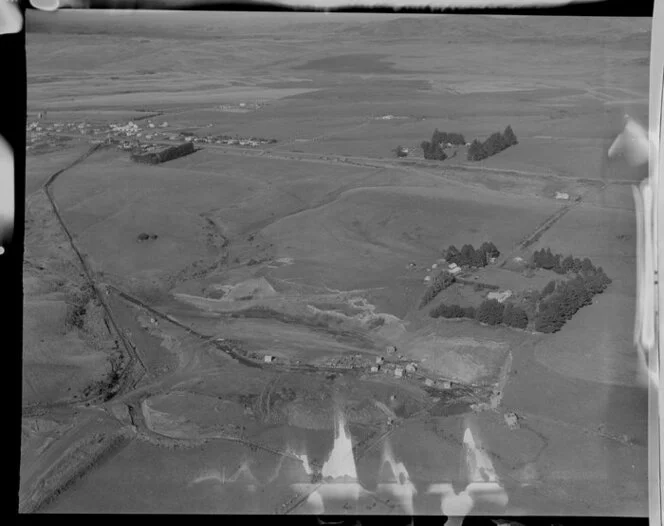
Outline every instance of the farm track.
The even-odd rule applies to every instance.
[[[96,296],[111,324],[115,333],[122,343],[126,354],[129,358],[129,363],[124,367],[117,383],[117,390],[113,395],[129,390],[148,372],[141,358],[118,325],[110,307],[100,291],[92,271],[83,255],[77,246],[72,235],[62,217],[51,191],[51,186],[61,174],[84,161],[102,147],[99,145],[95,145],[68,166],[54,173],[43,185],[43,189],[50,203],[54,213],[69,242],[71,248],[77,257],[88,282],[92,287]],[[139,369],[138,373],[135,368]]]

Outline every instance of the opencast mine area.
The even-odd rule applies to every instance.
[[[27,19],[28,95],[22,443],[20,505],[21,512],[76,512],[574,515],[645,515],[647,511],[647,401],[632,341],[635,295],[635,214],[631,187],[647,174],[606,153],[628,114],[647,124],[650,20],[443,16],[124,12],[60,12],[55,15],[30,11]]]

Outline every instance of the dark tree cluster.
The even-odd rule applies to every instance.
[[[424,158],[430,160],[444,160],[448,157],[443,150],[443,145],[449,144],[456,145],[461,145],[465,144],[465,139],[462,134],[441,132],[437,128],[433,133],[430,141],[422,141],[421,146],[424,154]]]
[[[468,160],[473,161],[477,161],[485,159],[502,151],[511,146],[519,143],[511,127],[512,126],[508,126],[503,133],[495,132],[482,143],[477,138],[471,144],[468,150],[467,155]]]
[[[430,311],[430,316],[436,318],[441,317],[449,319],[458,318],[466,318],[471,319],[494,326],[502,324],[511,327],[525,329],[528,324],[528,317],[526,313],[523,309],[512,304],[503,304],[494,299],[483,301],[476,310],[473,306],[464,308],[455,304],[448,305],[444,304],[440,304]]]
[[[441,304],[430,311],[430,316],[435,318],[437,317],[441,317],[449,319],[456,318],[470,318],[474,319],[475,315],[475,309],[471,307],[464,308],[456,304]]]
[[[536,331],[547,333],[557,332],[581,308],[592,303],[593,295],[603,292],[611,281],[600,268],[600,272],[585,277],[581,275],[558,285],[555,293],[541,302],[539,306],[539,310],[535,317],[534,327]]]
[[[441,132],[437,128],[433,133],[431,142],[434,144],[439,144],[444,145],[448,144],[457,145],[465,145],[466,143],[464,136],[462,134]]]
[[[420,144],[423,151],[424,158],[428,160],[437,160],[441,161],[447,159],[447,156],[439,143],[433,143],[428,141],[424,141]]]
[[[483,267],[487,265],[490,258],[498,257],[500,253],[496,247],[492,242],[484,242],[477,250],[470,244],[464,245],[460,251],[452,244],[444,253],[445,259],[450,263],[455,263],[459,266]]]
[[[550,248],[542,249],[533,253],[532,260],[532,266],[548,270],[552,270],[557,273],[562,275],[570,273],[593,273],[597,270],[589,258],[579,259],[569,255],[565,258],[560,254],[553,254]]]
[[[453,275],[445,271],[441,271],[433,280],[432,284],[427,288],[420,302],[419,308],[423,307],[429,303],[443,290],[449,287],[455,280]]]
[[[408,153],[406,149],[400,145],[399,145],[393,150],[397,157],[407,157]]]

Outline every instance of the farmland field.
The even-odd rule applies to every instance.
[[[628,114],[644,123],[647,113],[650,22],[644,19],[554,19],[549,18],[255,13],[86,12],[71,10],[52,16],[31,10],[27,16],[28,124],[23,386],[24,406],[20,504],[22,512],[441,514],[462,514],[458,492],[471,482],[490,482],[501,497],[475,499],[472,513],[487,515],[645,515],[647,511],[647,400],[633,343],[636,223],[631,188],[646,172],[606,153]],[[442,303],[479,306],[489,292],[473,282],[515,292],[508,304],[562,276],[550,270],[528,268],[534,251],[546,248],[600,265],[612,283],[554,333],[535,332],[532,315],[525,329],[467,319],[432,318],[430,311]],[[519,142],[479,162],[467,160],[468,145],[444,145],[446,160],[423,158],[434,129],[482,141],[509,125]],[[501,252],[492,262],[464,266],[452,287],[431,293],[431,278],[449,268],[443,252],[450,246],[478,248],[490,240]],[[129,154],[190,141],[195,152],[157,165],[136,164]]]

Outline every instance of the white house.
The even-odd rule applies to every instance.
[[[409,363],[406,367],[406,371],[409,373],[414,373],[416,370],[416,364],[412,363]]]
[[[504,290],[506,291],[496,292],[489,292],[487,295],[487,299],[492,300],[490,299],[495,299],[500,303],[502,303],[514,294],[512,292],[511,290]]]
[[[448,266],[448,268],[450,271],[456,268],[459,268],[456,263],[450,263]]]
[[[558,199],[565,200],[569,200],[570,197],[568,193],[562,192],[556,192],[555,194],[555,198]]]
[[[456,266],[455,267],[449,270],[449,272],[453,275],[459,274],[458,273],[462,270],[460,267]]]
[[[399,378],[403,377],[404,372],[403,368],[399,367],[397,367],[394,372],[395,377]]]
[[[272,363],[274,360],[275,359],[274,356],[268,355],[267,354],[264,358],[264,362],[267,363]]]
[[[370,370],[373,373],[377,373],[379,371],[380,367],[378,366],[372,366]]]

